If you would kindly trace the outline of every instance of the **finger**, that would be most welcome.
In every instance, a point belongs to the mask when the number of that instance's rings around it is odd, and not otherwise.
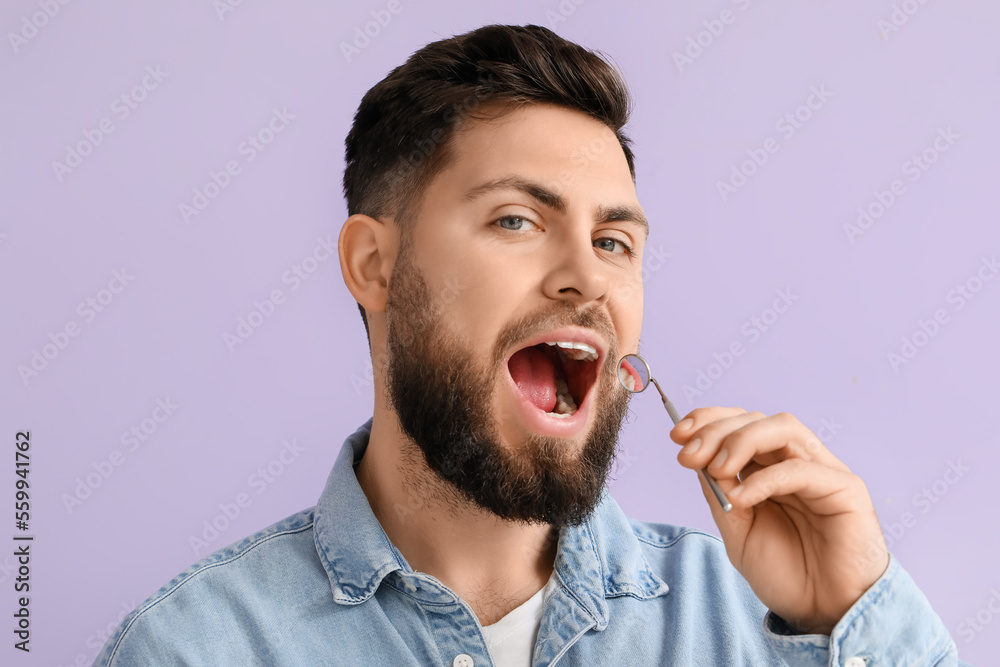
[[[741,482],[745,481],[748,477],[764,467],[763,465],[759,464],[752,460],[744,466],[737,475],[737,480]]]
[[[758,470],[741,483],[728,479],[719,481],[733,506],[730,512],[724,512],[715,499],[702,474],[698,476],[714,520],[726,545],[727,551],[735,564],[741,561],[746,542],[756,523],[769,512],[787,516],[802,515],[808,513],[818,516],[829,516],[855,511],[864,511],[864,501],[868,496],[863,484],[857,476],[816,463],[793,458]],[[788,507],[799,511],[789,514]],[[777,549],[777,541],[768,547]],[[776,533],[772,538],[781,539]]]
[[[768,417],[756,412],[719,421],[705,426],[697,435],[703,442],[682,464],[691,467],[707,466],[710,473],[719,478],[735,478],[738,472],[751,461],[767,466],[791,458],[815,461],[845,472],[851,471],[825,447],[816,435],[792,415],[785,412]],[[747,420],[748,416],[758,417]]]
[[[695,432],[692,438],[688,440],[677,456],[678,460],[683,466],[694,469],[699,469],[706,466],[715,460],[727,436],[756,421],[766,418],[765,414],[758,412],[745,412],[707,423]],[[727,476],[735,478],[735,471]]]
[[[859,478],[852,473],[830,467],[818,462],[792,458],[766,467],[749,476],[745,481],[726,491],[736,515],[740,515],[739,510],[749,509],[769,499],[785,502],[794,498],[806,509],[818,515],[831,515],[854,511],[864,511],[867,492]]]
[[[712,407],[704,407],[691,410],[670,432],[670,438],[679,444],[685,444],[701,427],[716,420],[748,412],[742,408]]]
[[[789,458],[799,458],[806,461],[813,461],[849,473],[850,469],[830,452],[815,434],[790,413],[784,412],[742,426],[726,435],[720,445],[720,454],[708,464],[710,471],[721,476],[733,476],[751,460],[764,465],[770,465]]]

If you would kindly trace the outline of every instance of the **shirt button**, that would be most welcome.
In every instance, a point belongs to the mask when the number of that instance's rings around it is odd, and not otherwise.
[[[474,663],[472,657],[466,654],[459,654],[454,658],[453,663],[453,667],[473,667]]]
[[[844,667],[866,667],[866,659],[856,656],[850,658],[844,663]]]

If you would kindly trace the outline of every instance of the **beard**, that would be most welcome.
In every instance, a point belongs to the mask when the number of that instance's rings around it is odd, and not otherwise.
[[[438,301],[431,298],[425,280],[410,259],[409,244],[403,244],[392,272],[386,306],[387,399],[394,409],[403,431],[422,453],[426,466],[452,490],[448,504],[456,508],[455,494],[502,519],[522,524],[579,525],[586,520],[600,502],[607,475],[617,452],[618,436],[632,395],[619,385],[616,375],[618,355],[616,338],[608,315],[596,306],[582,311],[569,302],[558,302],[506,325],[497,337],[488,368],[477,362],[470,346],[444,327],[439,305],[450,298],[446,290]],[[595,329],[612,345],[594,384],[593,425],[579,454],[563,439],[531,433],[522,443],[503,444],[493,406],[494,393],[507,370],[502,363],[507,349],[534,333],[567,324]],[[410,454],[410,463],[417,463],[420,457]]]

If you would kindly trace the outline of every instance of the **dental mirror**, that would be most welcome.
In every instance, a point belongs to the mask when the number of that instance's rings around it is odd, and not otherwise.
[[[625,389],[632,393],[639,393],[643,391],[651,384],[655,386],[670,417],[675,425],[680,421],[680,417],[676,409],[652,376],[648,363],[639,354],[630,354],[621,358],[618,367],[618,380]],[[717,499],[724,512],[728,512],[732,509],[732,505],[713,476],[708,471],[706,466],[700,470]]]

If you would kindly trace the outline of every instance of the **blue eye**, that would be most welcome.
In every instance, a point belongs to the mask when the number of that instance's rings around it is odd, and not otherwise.
[[[525,222],[534,226],[534,223],[524,217],[517,215],[508,215],[500,218],[494,221],[497,224],[502,228],[514,231],[519,231]]]
[[[612,254],[623,255],[633,259],[636,254],[631,246],[621,239],[614,237],[601,237],[593,240],[593,246],[601,249]],[[506,215],[492,221],[491,225],[496,225],[508,231],[529,231],[533,228],[538,229],[538,225],[528,218],[520,215]]]
[[[632,248],[619,239],[611,237],[602,237],[594,240],[594,246],[599,247],[615,254],[626,254],[631,257],[635,256]],[[621,250],[616,250],[615,244],[621,247]]]

